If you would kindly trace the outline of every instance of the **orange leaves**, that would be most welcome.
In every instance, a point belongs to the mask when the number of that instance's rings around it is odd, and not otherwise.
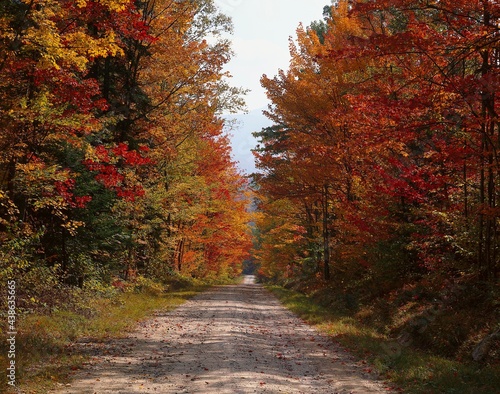
[[[260,213],[257,217],[256,223],[259,233],[259,244],[253,252],[257,262],[260,266],[260,273],[270,278],[277,277],[290,277],[295,266],[300,266],[301,262],[298,257],[307,244],[308,240],[307,230],[304,226],[296,224],[293,218],[298,209],[290,199],[283,198],[273,201],[268,200],[265,196],[259,195],[261,202],[259,207]]]

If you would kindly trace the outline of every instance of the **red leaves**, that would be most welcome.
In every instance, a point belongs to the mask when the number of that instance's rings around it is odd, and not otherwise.
[[[118,187],[124,181],[125,177],[119,172],[117,168],[112,165],[98,165],[97,170],[98,168],[99,174],[96,175],[96,180],[100,181],[105,187],[112,189]]]
[[[134,185],[133,187],[127,188],[115,187],[115,191],[116,191],[118,197],[123,198],[124,200],[132,202],[136,200],[136,198],[140,197],[144,197],[145,193],[145,192],[141,185]]]
[[[126,165],[131,166],[140,166],[147,165],[151,164],[151,160],[149,158],[141,156],[139,152],[133,150],[129,150],[128,144],[121,143],[115,147],[111,149],[111,150],[116,157],[121,157]],[[144,153],[148,153],[148,147],[142,145],[139,149]]]
[[[85,208],[87,204],[92,200],[92,196],[75,196],[73,192],[75,185],[75,179],[68,179],[65,181],[56,181],[54,185],[57,194],[62,197],[67,205],[72,208]]]
[[[100,145],[95,148],[95,152],[97,156],[101,162],[108,163],[110,162],[110,158],[108,152],[108,151],[104,146]]]
[[[95,179],[101,183],[107,188],[115,191],[118,197],[122,198],[128,201],[133,201],[138,197],[143,197],[145,192],[141,185],[135,184],[128,185],[127,173],[127,169],[132,169],[141,166],[147,166],[153,163],[150,159],[141,155],[138,151],[130,150],[127,144],[121,143],[113,147],[109,148],[100,145],[95,148],[95,154],[98,160],[86,160],[82,162],[90,171],[97,172]],[[143,153],[147,153],[150,149],[146,146],[142,146],[138,149]]]

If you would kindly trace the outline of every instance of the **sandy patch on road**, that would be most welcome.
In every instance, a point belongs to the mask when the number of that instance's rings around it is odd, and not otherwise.
[[[383,384],[379,381],[360,363],[343,350],[281,306],[274,296],[253,281],[253,277],[247,277],[243,284],[215,288],[192,299],[176,310],[165,313],[159,313],[152,319],[141,324],[135,332],[125,339],[115,340],[109,345],[109,355],[101,356],[83,370],[77,372],[70,387],[63,389],[59,393],[198,393],[202,394],[275,393],[315,393],[322,394],[345,393],[378,393],[386,391]]]

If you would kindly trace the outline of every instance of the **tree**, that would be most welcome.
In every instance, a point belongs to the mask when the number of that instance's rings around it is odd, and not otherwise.
[[[323,276],[329,280],[332,249],[333,235],[339,238],[345,228],[344,221],[350,220],[343,214],[350,211],[360,198],[363,192],[360,181],[364,170],[360,167],[365,147],[353,144],[356,135],[348,123],[350,110],[345,94],[358,79],[366,66],[364,62],[332,60],[329,53],[342,48],[351,34],[361,34],[359,24],[348,17],[347,2],[340,2],[338,6],[332,9],[331,18],[326,20],[322,37],[318,37],[314,29],[297,29],[297,46],[291,45],[291,58],[290,69],[271,79],[264,76],[262,82],[273,104],[266,114],[277,126],[260,133],[262,147],[257,150],[258,167],[270,174],[259,179],[264,191],[279,196],[278,186],[288,198],[302,198],[307,209],[302,213],[308,217],[313,206],[320,207],[321,217],[322,236]],[[357,237],[353,234],[345,234],[348,245]]]
[[[375,30],[365,53],[369,56],[383,57],[390,66],[390,74],[393,84],[392,93],[395,98],[390,101],[392,110],[377,97],[389,119],[398,124],[399,139],[412,153],[414,170],[404,164],[406,174],[412,174],[405,187],[406,191],[415,190],[416,180],[424,181],[420,188],[429,198],[429,192],[434,194],[432,204],[448,214],[454,210],[462,212],[463,216],[454,215],[453,231],[449,236],[464,253],[464,259],[475,253],[476,266],[485,278],[495,276],[498,269],[496,260],[495,219],[498,170],[496,164],[495,142],[497,133],[496,116],[496,93],[498,85],[497,49],[498,45],[498,3],[490,1],[466,2],[420,2],[413,4],[403,1],[389,2],[377,2],[376,10],[372,5],[357,3],[355,13],[381,27]],[[471,240],[459,227],[470,233],[470,225],[476,234],[475,250],[471,249]],[[380,19],[383,14],[386,26],[375,22]],[[457,240],[468,238],[467,244]]]

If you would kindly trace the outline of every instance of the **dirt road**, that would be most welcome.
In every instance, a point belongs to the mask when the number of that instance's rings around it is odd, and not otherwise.
[[[376,393],[385,392],[384,386],[366,371],[362,365],[281,306],[275,298],[248,276],[243,284],[216,288],[198,296],[174,311],[161,314],[142,324],[135,333],[125,339],[113,341],[108,356],[104,356],[75,375],[75,381],[60,393],[198,393],[202,394],[241,393],[313,393],[317,394],[350,393]]]

